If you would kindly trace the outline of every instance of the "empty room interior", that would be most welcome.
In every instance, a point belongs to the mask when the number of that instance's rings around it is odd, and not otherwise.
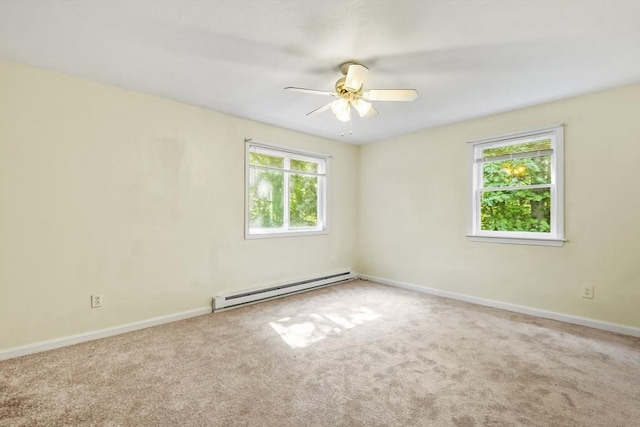
[[[633,426],[640,418],[640,1],[614,1],[84,1],[0,1],[0,426]]]

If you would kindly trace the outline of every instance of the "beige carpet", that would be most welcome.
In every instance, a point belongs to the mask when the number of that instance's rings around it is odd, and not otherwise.
[[[368,282],[356,281],[255,305],[200,317],[0,363],[0,425],[5,426],[359,426],[632,426],[640,420],[640,339],[467,304]]]

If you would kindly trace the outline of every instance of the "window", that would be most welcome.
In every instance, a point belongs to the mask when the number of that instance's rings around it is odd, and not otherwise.
[[[271,237],[326,233],[326,157],[247,141],[246,150],[246,199],[245,238]]]
[[[471,210],[469,224],[469,240],[495,242],[562,246],[564,241],[563,206],[563,126],[554,127],[470,142],[471,192]]]

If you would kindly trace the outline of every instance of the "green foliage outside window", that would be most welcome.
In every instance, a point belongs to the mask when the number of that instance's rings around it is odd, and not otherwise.
[[[290,196],[289,200],[290,212],[290,225],[293,227],[307,227],[317,225],[318,220],[317,203],[318,198],[317,194],[318,184],[318,176],[306,175],[290,174]],[[313,162],[291,159],[290,166],[292,170],[318,173],[318,164]]]
[[[551,232],[551,193],[550,188],[520,189],[499,190],[504,187],[522,187],[551,183],[551,155],[545,155],[530,157],[525,157],[507,160],[501,159],[491,161],[492,157],[504,156],[509,154],[528,153],[551,149],[551,141],[547,139],[528,143],[485,149],[483,152],[484,162],[482,166],[483,178],[483,188],[497,188],[497,190],[483,192],[481,202],[481,230],[489,231]]]
[[[312,227],[318,225],[318,191],[319,177],[314,175],[305,175],[304,172],[318,173],[318,163],[294,159],[290,159],[290,172],[286,175],[284,171],[284,157],[273,156],[262,154],[250,153],[250,165],[261,166],[275,169],[250,168],[249,194],[250,208],[249,214],[250,228],[282,228],[285,224],[285,207],[284,198],[288,197],[290,227]],[[287,175],[289,179],[289,195],[284,195],[284,180]]]

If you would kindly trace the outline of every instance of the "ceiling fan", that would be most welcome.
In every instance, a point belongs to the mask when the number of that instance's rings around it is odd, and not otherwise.
[[[348,62],[341,65],[340,70],[344,76],[337,80],[334,92],[294,87],[286,87],[285,89],[304,93],[336,97],[337,99],[308,113],[307,116],[320,113],[331,109],[339,121],[349,122],[351,118],[351,108],[355,109],[360,117],[369,117],[378,113],[372,106],[370,101],[413,101],[417,96],[417,90],[413,89],[364,89],[364,82],[368,72],[368,68],[360,64],[352,62]]]

